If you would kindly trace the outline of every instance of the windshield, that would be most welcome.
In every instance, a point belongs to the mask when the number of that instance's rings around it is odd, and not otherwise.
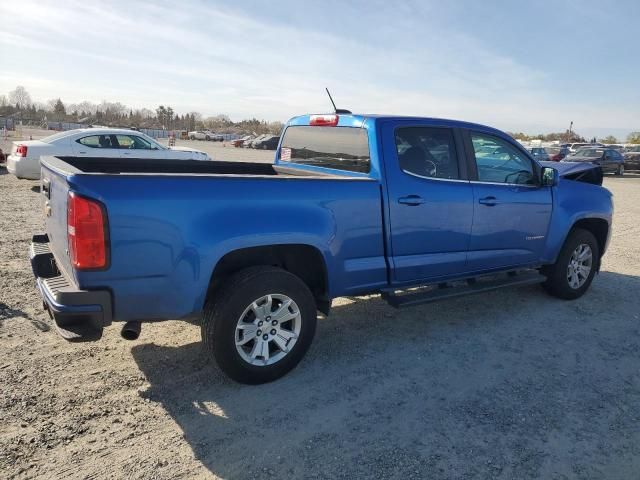
[[[157,148],[155,149],[163,150],[168,148],[157,142],[156,140],[149,136],[139,131],[139,135],[151,144],[152,148]]]
[[[350,127],[297,126],[291,126],[286,129],[282,142],[280,154],[280,160],[299,164],[312,165],[342,170],[366,173],[370,172],[370,163],[368,139],[366,129]]]
[[[581,149],[576,152],[574,156],[585,157],[591,157],[595,158],[600,157],[603,155],[604,151],[600,149]]]

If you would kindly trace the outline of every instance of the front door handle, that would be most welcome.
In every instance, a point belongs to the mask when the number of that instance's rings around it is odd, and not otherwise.
[[[498,203],[496,197],[492,196],[487,196],[489,197],[480,198],[478,203],[488,206],[494,206]]]
[[[418,195],[407,195],[409,196],[401,197],[398,199],[398,203],[407,205],[412,206],[417,206],[426,202],[423,198]]]

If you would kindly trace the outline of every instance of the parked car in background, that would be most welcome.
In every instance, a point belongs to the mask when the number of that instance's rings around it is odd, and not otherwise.
[[[560,161],[566,157],[570,152],[568,146],[560,146],[558,147],[546,147],[547,152],[549,156],[549,161]]]
[[[530,149],[530,152],[536,160],[541,161],[549,161],[550,157],[545,147],[534,147]]]
[[[210,141],[220,142],[224,141],[224,139],[223,135],[213,132],[209,131],[205,131],[206,136],[205,140]]]
[[[255,143],[260,141],[266,137],[268,136],[266,134],[262,134],[252,139],[247,140],[243,145],[246,148],[255,148]]]
[[[626,147],[623,154],[625,164],[625,168],[630,169],[636,170],[640,169],[640,145],[632,145]]]
[[[596,164],[600,166],[603,173],[614,173],[617,175],[624,175],[624,163],[625,163],[623,155],[615,149],[607,148],[592,147],[590,148],[583,148],[565,158],[562,162],[588,162]]]
[[[236,139],[232,141],[232,145],[235,147],[242,147],[244,144],[246,142],[253,139],[253,136],[249,135],[248,135],[237,139]]]
[[[608,144],[603,146],[605,146],[605,148],[609,148],[614,149],[622,153],[624,150],[624,145],[618,144]]]
[[[268,135],[259,141],[253,143],[253,148],[257,149],[270,150],[276,150],[280,139],[280,137],[275,135]]]
[[[211,139],[211,135],[208,132],[204,131],[190,131],[192,132],[188,132],[189,139],[194,140],[207,140],[207,141]]]
[[[7,170],[19,178],[32,179],[40,179],[40,157],[46,155],[81,157],[126,158],[199,160],[211,160],[207,153],[187,147],[165,147],[152,138],[140,132],[127,129],[97,128],[88,128],[61,132],[39,140],[23,141],[14,141],[12,151],[7,160]]]
[[[604,147],[604,145],[600,143],[573,143],[569,144],[569,149],[571,153],[574,153],[583,148],[588,147]]]

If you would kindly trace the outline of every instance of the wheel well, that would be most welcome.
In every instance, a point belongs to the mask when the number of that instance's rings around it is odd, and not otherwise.
[[[598,243],[600,255],[601,257],[604,253],[604,247],[605,249],[608,234],[609,226],[608,222],[606,220],[595,218],[590,218],[588,219],[581,219],[574,224],[572,230],[578,228],[590,231],[595,237]]]
[[[223,256],[215,267],[210,280],[208,292],[209,295],[214,291],[230,276],[243,269],[254,266],[266,265],[279,267],[297,276],[308,286],[315,298],[318,310],[328,315],[331,303],[328,294],[328,284],[326,268],[323,256],[317,248],[302,244],[286,244],[245,248],[230,252]]]

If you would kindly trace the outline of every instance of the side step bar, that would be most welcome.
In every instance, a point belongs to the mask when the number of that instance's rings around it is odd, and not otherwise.
[[[432,286],[427,289],[421,289],[417,292],[409,292],[390,289],[382,292],[382,298],[395,308],[407,307],[441,300],[490,291],[505,287],[530,285],[544,282],[547,278],[534,270],[525,271],[475,277],[450,283],[442,283]]]

